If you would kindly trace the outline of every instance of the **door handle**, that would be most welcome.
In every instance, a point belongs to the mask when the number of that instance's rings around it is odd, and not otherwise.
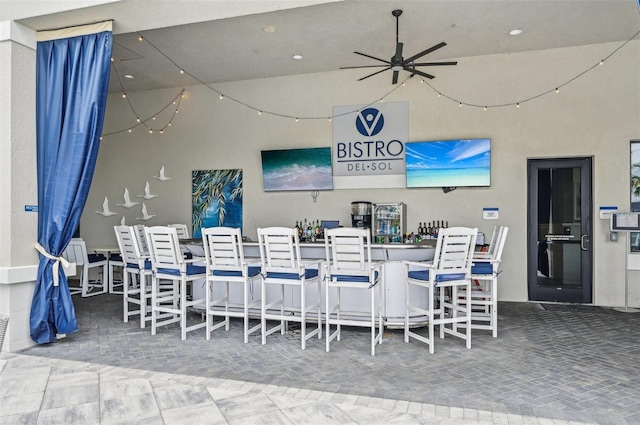
[[[582,234],[580,240],[580,246],[582,251],[587,251],[588,249],[588,247],[584,244],[586,243],[584,242],[589,243],[589,239],[588,235],[584,234]]]

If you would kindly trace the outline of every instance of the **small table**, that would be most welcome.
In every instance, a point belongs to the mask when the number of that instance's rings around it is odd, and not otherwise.
[[[103,254],[106,256],[108,265],[108,276],[104,277],[108,280],[108,293],[122,294],[124,291],[114,291],[114,281],[113,277],[114,273],[114,267],[123,267],[124,263],[121,261],[112,260],[111,257],[112,254],[119,253],[119,247],[115,246],[105,246],[99,247],[91,248],[91,252],[92,251],[99,254]]]

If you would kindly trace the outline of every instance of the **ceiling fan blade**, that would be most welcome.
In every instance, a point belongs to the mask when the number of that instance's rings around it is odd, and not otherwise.
[[[401,61],[402,59],[403,43],[398,42],[396,46],[396,51],[393,59],[396,61]]]
[[[430,48],[423,51],[409,58],[404,61],[405,63],[409,63],[427,54],[446,46],[446,42],[442,42],[436,45],[435,45]]]
[[[417,63],[412,63],[409,65],[414,66],[440,66],[457,65],[457,61],[452,61],[450,62],[437,62]]]
[[[413,74],[416,74],[426,78],[431,79],[436,78],[432,75],[428,74],[416,69],[407,67],[404,67],[405,70]]]
[[[387,64],[383,64],[385,65],[371,65],[357,66],[341,67],[338,69],[352,69],[363,68],[382,67],[386,67],[390,66]]]
[[[368,75],[357,80],[357,81],[361,81],[368,78],[378,74],[387,70],[391,69],[391,67],[387,67],[387,68],[381,70]]]
[[[370,55],[365,54],[360,52],[353,52],[356,54],[370,58],[387,64],[391,64],[390,63],[389,61],[374,57]]]
[[[399,71],[393,71],[392,85],[393,84],[397,84],[398,80]]]

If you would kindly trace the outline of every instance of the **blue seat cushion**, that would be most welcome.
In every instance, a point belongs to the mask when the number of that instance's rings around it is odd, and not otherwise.
[[[212,275],[219,276],[240,277],[242,272],[238,271],[226,270],[214,270]],[[249,266],[248,269],[248,277],[253,277],[259,274],[261,270],[262,269],[258,266]]]
[[[334,279],[339,282],[356,282],[371,283],[368,276],[361,276],[345,275],[335,274],[337,275],[332,275],[331,278]],[[374,283],[377,282],[378,278],[378,272],[376,271],[374,275]]]
[[[88,261],[91,263],[95,262],[102,261],[106,260],[106,256],[102,254],[88,254]]]
[[[492,274],[493,272],[493,265],[489,262],[477,262],[472,264],[472,266],[471,270],[472,274]]]
[[[294,273],[268,272],[266,276],[267,279],[290,279],[297,280],[301,277],[298,274]],[[305,279],[310,279],[314,278],[318,276],[318,269],[306,269],[304,274]]]
[[[188,264],[186,268],[186,275],[206,274],[206,270],[205,266],[201,266],[190,264]],[[162,268],[158,268],[157,273],[163,274],[167,274],[171,275],[180,276],[181,274],[179,269]]]
[[[119,254],[114,254],[116,253],[112,254],[111,254],[109,258],[110,261],[115,261],[122,262],[122,256]]]
[[[145,260],[144,267],[144,269],[149,270],[151,270],[151,261],[149,260]],[[131,263],[127,263],[127,268],[139,269],[137,268],[139,268],[137,264]]]
[[[428,270],[410,271],[407,276],[412,279],[424,281],[429,281],[430,278],[429,275],[430,270],[426,269]],[[444,282],[448,281],[461,280],[465,278],[465,274],[459,273],[461,274],[442,274],[436,276],[436,282]]]

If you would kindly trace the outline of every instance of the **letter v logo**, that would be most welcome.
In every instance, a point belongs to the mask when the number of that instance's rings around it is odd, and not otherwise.
[[[375,135],[379,133],[382,129],[384,125],[384,118],[382,113],[378,110],[374,108],[367,108],[358,112],[356,120],[356,128],[361,135],[365,136],[370,137]]]

